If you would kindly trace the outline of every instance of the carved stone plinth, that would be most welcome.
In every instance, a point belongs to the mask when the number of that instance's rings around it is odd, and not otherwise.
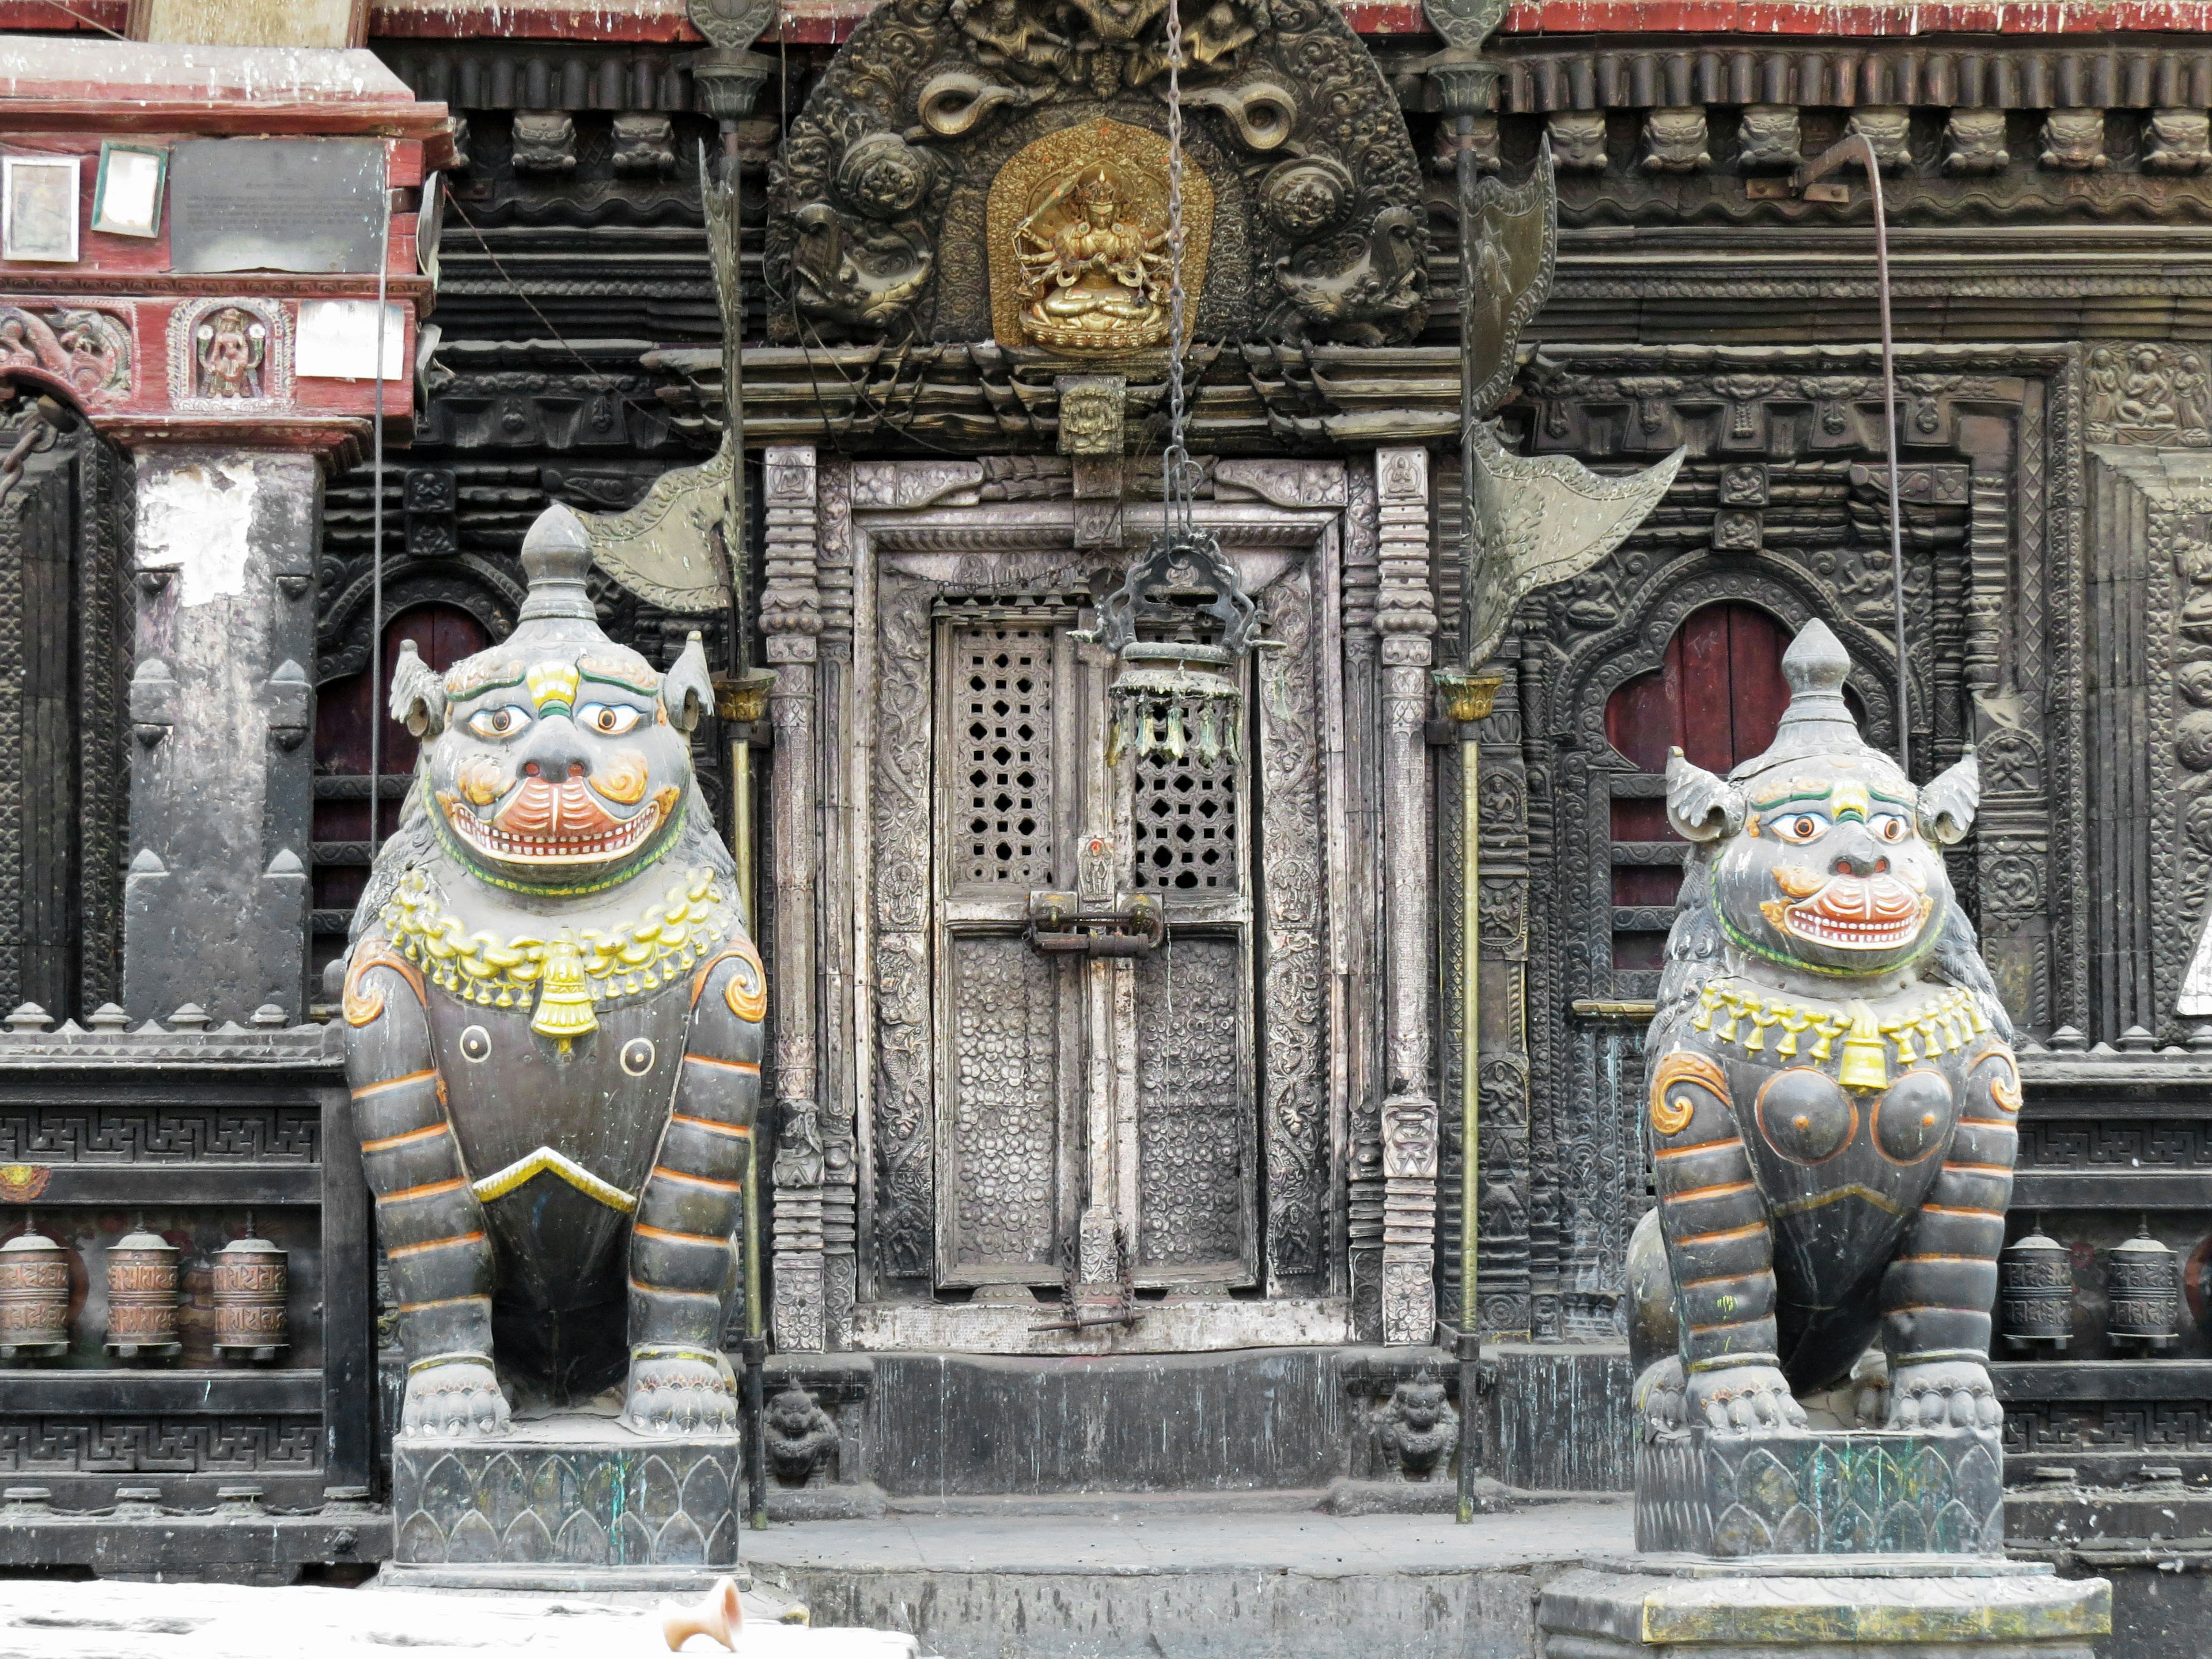
[[[1552,1579],[1543,1591],[1538,1609],[1539,1659],[1630,1659],[1631,1656],[1711,1654],[1906,1659],[1966,1659],[1980,1652],[1998,1659],[2092,1659],[2093,1642],[2112,1632],[2111,1587],[2104,1579],[2059,1579],[2045,1565],[1950,1557],[1831,1557],[1823,1559],[1718,1563],[1643,1555],[1628,1560],[1594,1562]]]
[[[1972,1556],[2001,1553],[2003,1535],[2002,1455],[1999,1430],[1717,1431],[1697,1427],[1644,1438],[1638,1449],[1636,1535],[1638,1549],[1735,1558],[1772,1554],[1820,1556],[1937,1553]]]
[[[521,1589],[682,1588],[730,1571],[737,1564],[743,1486],[741,1443],[738,1436],[646,1437],[607,1417],[573,1414],[517,1423],[507,1437],[457,1439],[402,1435],[393,1441],[394,1577],[410,1584]]]

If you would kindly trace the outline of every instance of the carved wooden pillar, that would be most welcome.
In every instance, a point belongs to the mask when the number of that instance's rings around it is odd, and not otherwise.
[[[1343,585],[1345,714],[1350,916],[1343,929],[1347,972],[1347,1247],[1354,1336],[1363,1343],[1382,1340],[1382,1270],[1385,1188],[1380,1109],[1384,1079],[1377,1023],[1381,941],[1385,936],[1378,828],[1381,786],[1376,618],[1379,541],[1376,482],[1370,465],[1350,466]]]
[[[816,452],[811,446],[767,449],[763,462],[766,538],[762,622],[768,661],[779,676],[769,705],[775,739],[771,778],[773,1066],[778,1145],[773,1167],[773,1327],[776,1346],[783,1352],[819,1352],[825,1346],[823,1200],[824,1158],[817,1093],[814,898],[818,865],[817,842],[817,637],[821,629],[817,585]]]
[[[817,576],[822,626],[819,644],[817,722],[820,729],[822,853],[814,908],[819,932],[817,1028],[823,1035],[816,1087],[822,1115],[825,1344],[833,1350],[848,1346],[857,1287],[857,1089],[852,1072],[854,1019],[854,915],[861,900],[854,885],[853,678],[852,463],[833,459],[821,465],[817,478]]]
[[[1435,615],[1429,580],[1429,457],[1424,449],[1380,450],[1376,457],[1380,541],[1376,621],[1382,666],[1382,838],[1386,921],[1386,1095],[1382,1113],[1384,1201],[1382,1292],[1382,1340],[1392,1345],[1425,1344],[1433,1337],[1437,1109],[1430,1087],[1430,811],[1425,732]]]

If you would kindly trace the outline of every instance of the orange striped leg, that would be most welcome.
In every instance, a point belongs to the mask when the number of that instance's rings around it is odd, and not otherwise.
[[[1678,1051],[1658,1059],[1651,1073],[1650,1105],[1661,1221],[1674,1285],[1687,1401],[1713,1428],[1803,1422],[1779,1367],[1772,1245],[1763,1196],[1757,1187],[1731,1105],[1726,1075],[1714,1060],[1695,1052]]]
[[[2002,1418],[1986,1372],[1998,1254],[2002,1245],[2017,1139],[2015,1121],[2021,1097],[2010,1050],[1993,1043],[1972,1062],[1960,1121],[1931,1190],[1917,1212],[1902,1249],[1886,1271],[1881,1287],[1885,1345],[1890,1365],[1889,1426],[1995,1426]]]
[[[370,940],[348,981],[346,1048],[354,1118],[398,1307],[398,1325],[410,1367],[401,1431],[439,1435],[502,1432],[508,1415],[492,1365],[491,1304],[494,1265],[480,1206],[471,1189],[445,1109],[443,1085],[432,1060],[426,1013],[405,965],[377,959]]]
[[[726,966],[709,976],[697,1004],[672,1114],[636,1210],[630,1249],[629,1330],[632,1355],[628,1412],[634,1424],[652,1432],[728,1431],[735,1428],[735,1388],[717,1336],[733,1263],[731,1239],[737,1228],[760,1078],[760,1025],[735,1018],[720,994],[719,977],[732,970]]]

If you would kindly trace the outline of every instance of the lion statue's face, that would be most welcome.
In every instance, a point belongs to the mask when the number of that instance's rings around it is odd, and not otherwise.
[[[495,879],[556,889],[598,885],[652,861],[672,837],[694,775],[688,738],[670,720],[659,674],[637,653],[605,641],[579,645],[544,645],[523,652],[502,646],[465,660],[445,676],[445,724],[427,752],[425,784],[440,837],[464,863]]]
[[[1765,959],[1836,975],[1875,975],[1908,965],[1934,946],[1954,899],[1940,848],[1920,828],[1919,793],[1884,757],[1864,755],[1809,759],[1766,774],[1746,787],[1743,826],[1720,846],[1713,863],[1713,896],[1725,930],[1738,947]]]

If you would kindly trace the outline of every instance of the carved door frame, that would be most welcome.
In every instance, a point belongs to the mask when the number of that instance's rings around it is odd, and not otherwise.
[[[848,871],[833,873],[834,887],[851,892],[853,1055],[860,1300],[923,1300],[934,1285],[935,1224],[931,930],[933,791],[926,744],[890,741],[902,730],[924,735],[931,718],[933,615],[941,599],[983,594],[1087,605],[1094,569],[1121,569],[1158,525],[1158,507],[1129,507],[1121,552],[1076,551],[1072,501],[980,502],[972,465],[859,463],[852,466],[850,519],[838,525],[853,571],[853,669],[837,756],[850,808]],[[1267,501],[1201,502],[1200,514],[1273,612],[1267,632],[1287,645],[1255,659],[1258,750],[1252,759],[1256,1001],[1260,1006],[1260,1284],[1271,1299],[1304,1292],[1299,1319],[1255,1325],[1259,1340],[1342,1340],[1349,1332],[1341,1221],[1346,1128],[1341,925],[1346,859],[1340,598],[1345,489],[1340,467],[1303,465],[1327,475],[1316,505],[1284,507]],[[919,1344],[925,1330],[910,1319],[902,1328]],[[842,509],[825,501],[824,525]]]

